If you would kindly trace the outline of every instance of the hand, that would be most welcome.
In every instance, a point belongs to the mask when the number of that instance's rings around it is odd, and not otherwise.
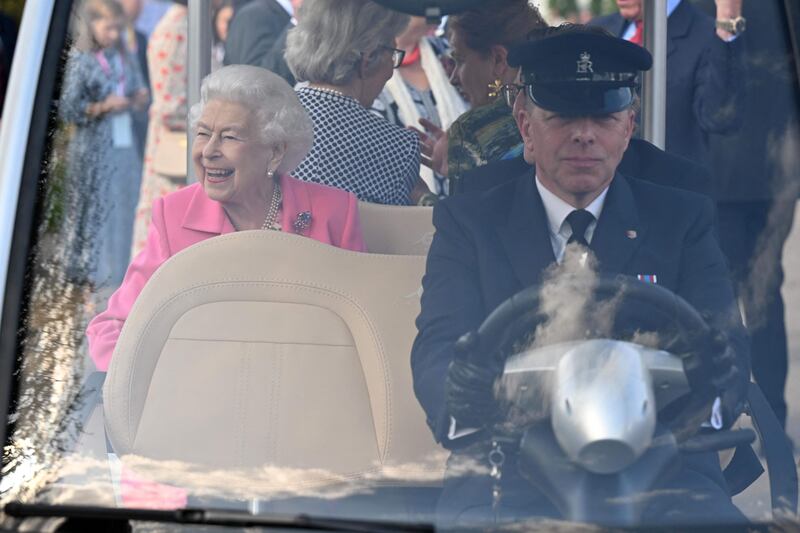
[[[149,91],[145,88],[141,88],[135,93],[133,97],[132,106],[135,110],[139,111],[145,109],[149,102]]]
[[[488,366],[479,366],[473,363],[460,359],[455,359],[449,364],[445,385],[445,400],[448,413],[463,427],[483,427],[489,425],[495,420],[497,413],[497,403],[495,399],[494,384],[499,375],[498,371]]]
[[[102,106],[105,112],[110,113],[122,111],[128,109],[130,106],[130,100],[126,97],[115,95],[110,95],[102,102]]]
[[[421,160],[422,164],[430,168],[438,174],[446,177],[448,172],[447,163],[447,157],[448,137],[446,132],[428,120],[421,117],[419,121],[425,130],[424,132],[414,127],[408,127],[417,134],[421,142]]]

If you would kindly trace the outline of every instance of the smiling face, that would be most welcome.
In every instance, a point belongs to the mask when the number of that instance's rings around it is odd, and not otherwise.
[[[197,122],[196,131],[192,147],[192,157],[197,178],[210,198],[227,206],[253,206],[254,213],[260,213],[271,197],[272,185],[267,176],[268,170],[274,170],[280,162],[281,154],[262,143],[258,137],[253,124],[252,112],[240,104],[222,100],[212,100],[205,104],[203,111]]]
[[[629,109],[607,115],[574,117],[557,114],[529,103],[516,115],[523,140],[526,162],[535,163],[538,178],[545,187],[562,199],[577,208],[585,207],[605,189],[611,181],[626,149],[634,129],[634,112]]]

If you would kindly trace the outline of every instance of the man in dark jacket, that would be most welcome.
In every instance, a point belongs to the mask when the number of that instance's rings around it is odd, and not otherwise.
[[[717,22],[697,9],[687,0],[668,0],[667,5],[668,12],[667,35],[667,53],[666,150],[710,167],[709,134],[734,132],[739,128],[745,106],[745,74],[743,59],[745,42],[737,36],[744,28],[739,22],[741,15],[741,0],[716,0]],[[642,44],[642,0],[616,0],[621,12],[595,19],[591,24],[603,27],[614,35]]]
[[[271,52],[280,35],[291,20],[292,3],[287,0],[251,0],[236,9],[230,24],[224,59],[225,65],[238,64],[244,64],[258,66],[266,66],[262,64]]]
[[[650,54],[638,46],[578,27],[523,45],[509,54],[509,62],[522,65],[527,101],[517,117],[527,162],[536,162],[535,177],[529,171],[487,192],[464,194],[440,202],[434,209],[435,236],[429,253],[412,359],[415,392],[424,409],[436,440],[452,451],[439,511],[443,525],[472,520],[515,519],[521,516],[559,514],[546,495],[521,478],[513,457],[508,457],[500,481],[490,478],[488,434],[483,430],[499,416],[491,387],[501,371],[487,353],[479,363],[454,357],[455,341],[464,333],[475,330],[498,305],[522,289],[541,284],[547,272],[567,257],[589,253],[595,258],[599,274],[623,274],[656,283],[682,297],[704,315],[726,340],[704,355],[716,392],[723,398],[721,416],[729,424],[746,389],[749,372],[747,341],[734,299],[730,278],[713,230],[714,208],[707,197],[622,176],[617,170],[634,129],[633,94],[637,71],[650,68]],[[675,461],[675,476],[663,479],[646,498],[643,520],[648,523],[687,522],[732,522],[744,519],[731,501],[715,454],[700,454]],[[492,512],[493,484],[503,496]]]
[[[714,196],[717,202],[721,246],[729,262],[752,340],[753,374],[781,423],[786,425],[787,409],[784,393],[788,370],[788,347],[781,287],[784,276],[782,264],[783,247],[792,225],[800,184],[800,159],[797,154],[800,143],[800,82],[793,57],[789,26],[789,9],[798,9],[792,0],[760,0],[743,4],[743,13],[747,19],[747,29],[740,38],[745,46],[744,60],[748,74],[745,80],[747,93],[750,97],[744,112],[742,127],[734,134],[711,136],[711,157],[714,174]],[[714,10],[713,2],[709,0],[699,3],[706,11]]]

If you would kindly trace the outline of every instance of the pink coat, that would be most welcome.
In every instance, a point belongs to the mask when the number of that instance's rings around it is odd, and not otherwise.
[[[99,370],[106,371],[123,325],[136,299],[151,276],[170,257],[193,244],[218,235],[232,233],[235,229],[219,203],[208,198],[200,184],[194,184],[155,201],[152,208],[152,218],[145,247],[131,262],[121,285],[110,298],[107,309],[92,319],[87,329],[90,355]],[[301,213],[311,213],[311,221],[307,228],[299,231],[310,238],[342,248],[357,251],[365,251],[359,219],[357,199],[352,193],[314,183],[304,182],[288,176],[280,176],[283,199],[280,220],[282,231],[296,233],[295,225]]]

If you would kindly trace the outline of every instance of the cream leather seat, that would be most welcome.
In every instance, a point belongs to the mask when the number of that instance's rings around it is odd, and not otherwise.
[[[434,229],[432,222],[432,207],[412,206],[393,206],[359,202],[359,213],[366,246],[370,253],[426,256],[433,237]]]
[[[283,468],[293,472],[287,479],[313,485],[361,479],[385,483],[438,482],[443,471],[444,451],[435,444],[412,390],[409,354],[414,337],[425,258],[421,256],[363,254],[342,250],[305,238],[277,232],[248,231],[210,239],[176,254],[155,273],[137,300],[118,341],[104,386],[105,420],[109,439],[117,455],[176,461],[213,470]],[[169,469],[156,467],[147,474],[154,480],[186,486]]]

